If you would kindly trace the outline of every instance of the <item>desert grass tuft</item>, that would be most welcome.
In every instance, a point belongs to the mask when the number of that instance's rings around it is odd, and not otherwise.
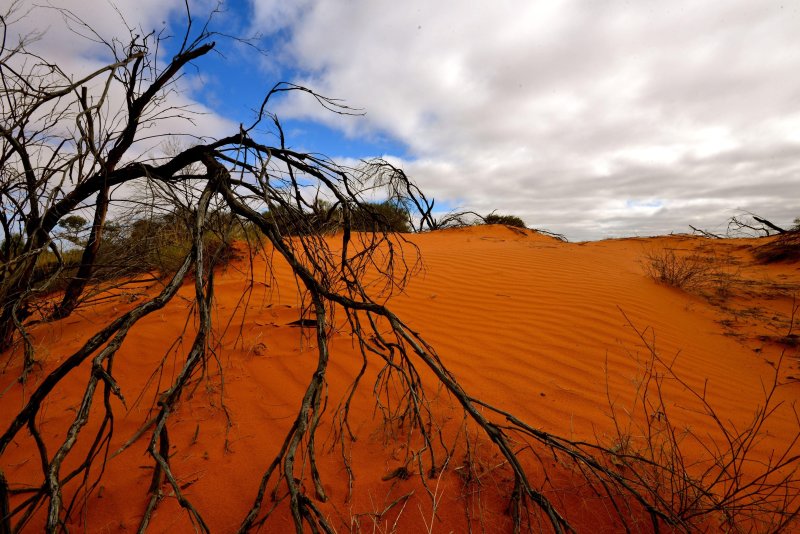
[[[666,248],[661,250],[647,252],[643,264],[646,274],[655,281],[684,290],[692,290],[700,288],[708,283],[714,272],[712,260],[708,258],[696,255],[677,255],[673,249]]]

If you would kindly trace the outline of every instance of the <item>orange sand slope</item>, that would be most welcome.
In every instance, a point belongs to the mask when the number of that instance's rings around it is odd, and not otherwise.
[[[429,342],[468,393],[512,413],[537,429],[572,439],[621,448],[642,442],[642,406],[635,401],[644,384],[656,391],[647,369],[659,374],[664,404],[652,405],[646,417],[656,429],[670,416],[673,426],[713,440],[723,440],[695,393],[702,394],[728,428],[746,429],[777,376],[773,404],[779,407],[766,421],[751,452],[755,461],[768,461],[770,450],[786,448],[800,429],[791,404],[800,391],[798,353],[792,329],[796,293],[800,287],[800,269],[794,264],[755,265],[749,251],[755,240],[711,240],[685,236],[622,239],[588,243],[563,243],[536,233],[492,225],[406,236],[419,250],[424,266],[403,292],[392,296],[386,305]],[[241,259],[219,271],[215,284],[214,320],[217,327],[205,373],[169,420],[170,465],[181,489],[212,532],[236,532],[255,499],[261,477],[280,448],[316,366],[316,330],[292,325],[303,313],[296,282],[278,261],[270,271],[263,252],[252,263]],[[405,462],[409,428],[387,428],[375,408],[373,388],[379,366],[372,361],[350,407],[350,427],[357,440],[350,442],[337,433],[336,410],[362,366],[362,357],[340,313],[331,340],[326,414],[317,433],[317,460],[326,499],[315,504],[337,532],[509,531],[513,526],[506,507],[513,477],[486,437],[467,426],[468,447],[463,444],[462,416],[454,400],[437,389],[431,375],[422,370],[421,379],[429,386],[432,415],[454,447],[448,469],[432,478],[416,476],[413,462]],[[113,369],[126,404],[111,396],[114,428],[103,473],[98,460],[85,484],[76,479],[64,487],[64,502],[72,506],[70,531],[117,532],[137,530],[147,504],[154,463],[146,449],[152,430],[144,424],[152,417],[158,394],[168,388],[188,353],[196,326],[192,317],[193,284],[188,281],[174,300],[133,327],[115,360]],[[31,331],[42,364],[24,387],[16,381],[21,368],[21,355],[4,356],[0,387],[0,431],[4,431],[44,377],[104,324],[159,291],[155,289],[98,303],[62,321],[38,326]],[[548,497],[565,508],[567,518],[578,531],[615,532],[620,528],[610,498],[582,489],[574,468],[531,457],[526,461]],[[91,366],[83,365],[70,374],[52,393],[38,421],[50,456],[62,444],[84,393]],[[21,505],[43,481],[35,440],[23,429],[0,458],[0,467],[12,490],[11,508]],[[689,291],[654,282],[645,272],[649,259],[666,251],[700,257],[710,268]],[[191,532],[195,527],[167,484],[150,522],[149,532]],[[284,488],[266,498],[261,514],[276,506],[263,528],[277,533],[293,529]],[[102,410],[102,394],[61,474],[77,467],[90,451]],[[42,529],[47,509],[45,502],[25,528],[32,532]],[[704,453],[702,442],[686,439],[687,461]],[[314,485],[304,471],[303,492],[314,500]],[[346,465],[353,466],[353,494],[349,495]],[[531,529],[548,528],[545,519],[533,517]],[[631,526],[645,532],[652,528],[647,518]],[[702,523],[714,531],[717,518],[711,515]],[[650,346],[662,360],[654,367]]]

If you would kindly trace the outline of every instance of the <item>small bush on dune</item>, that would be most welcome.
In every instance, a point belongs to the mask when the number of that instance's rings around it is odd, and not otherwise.
[[[409,210],[400,203],[386,200],[382,202],[366,202],[350,206],[346,213],[341,206],[335,207],[323,201],[317,201],[313,206],[313,211],[304,211],[293,205],[286,204],[274,206],[262,214],[272,223],[276,225],[283,235],[292,236],[319,234],[329,234],[343,229],[345,225],[345,218],[349,217],[350,230],[358,232],[373,232],[406,233],[412,231]]]
[[[24,246],[24,239],[22,235],[14,233],[7,239],[3,239],[0,243],[0,263],[5,264],[20,255]]]
[[[505,215],[497,214],[493,212],[483,218],[485,224],[500,224],[520,228],[527,228],[525,222],[519,217],[512,215]]]
[[[178,269],[186,256],[192,248],[191,232],[176,211],[165,214],[128,221],[107,221],[103,240],[100,246],[93,272],[83,299],[88,301],[96,294],[110,287],[120,287],[132,281],[140,280],[142,274],[162,278],[172,276]],[[32,282],[38,286],[42,295],[64,291],[77,274],[82,260],[82,248],[67,248],[55,253],[50,248],[40,253],[32,273]],[[228,231],[232,221],[228,220],[212,221],[205,233],[205,252],[204,263],[206,269],[227,264],[241,256],[232,244],[232,232]],[[73,231],[71,235],[64,238],[75,245],[77,232]],[[222,213],[222,219],[228,216]]]
[[[277,228],[282,235],[290,236],[309,235],[319,230],[318,216],[310,212],[304,212],[291,204],[270,206],[269,210],[263,212],[262,215],[273,225]]]
[[[190,227],[191,214],[181,213],[181,209],[165,214],[135,221],[127,228],[120,226],[101,247],[99,262],[101,267],[119,268],[124,265],[126,273],[133,274],[156,271],[162,276],[170,276],[175,273],[192,247],[192,237]],[[213,265],[224,265],[237,257],[229,234],[236,221],[227,213],[215,213],[210,214],[209,229],[204,232],[206,269]]]
[[[408,210],[403,206],[397,203],[388,201],[377,203],[366,203],[358,209],[351,212],[351,228],[356,231],[377,232],[391,232],[406,233],[411,231],[410,219]]]
[[[659,251],[652,251],[646,254],[644,264],[645,273],[655,281],[681,289],[695,289],[705,284],[713,272],[711,260],[695,255],[678,256],[673,249],[664,249]]]
[[[790,262],[795,262],[800,261],[800,228],[780,234],[775,240],[769,243],[755,247],[752,252],[757,261],[761,263]]]

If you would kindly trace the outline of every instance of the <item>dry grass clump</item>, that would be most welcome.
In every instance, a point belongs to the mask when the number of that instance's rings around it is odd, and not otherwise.
[[[655,281],[678,288],[687,290],[696,289],[706,284],[714,274],[713,262],[709,258],[696,255],[677,255],[673,249],[666,248],[658,251],[651,251],[645,255],[643,264],[646,274]]]
[[[615,429],[606,450],[612,465],[620,469],[620,476],[627,486],[636,488],[651,501],[668,511],[676,531],[702,531],[715,524],[721,532],[793,532],[800,512],[798,493],[797,445],[800,441],[800,431],[796,431],[780,444],[768,445],[764,442],[767,424],[781,410],[787,409],[798,419],[795,405],[784,406],[777,394],[783,359],[782,355],[770,380],[762,384],[764,397],[745,424],[736,424],[722,415],[709,399],[707,381],[700,390],[691,385],[674,371],[675,359],[665,360],[656,350],[654,337],[636,327],[623,312],[630,327],[635,330],[648,355],[641,363],[641,374],[634,382],[636,392],[632,404],[620,407],[607,388],[610,413]],[[712,426],[700,432],[679,421],[679,408],[669,400],[668,389],[677,385],[694,398],[692,411],[702,415]]]
[[[649,277],[657,282],[699,294],[713,303],[719,303],[725,301],[735,293],[735,289],[744,283],[739,274],[738,261],[729,255],[719,256],[713,253],[707,254],[677,254],[674,249],[665,248],[660,250],[654,250],[646,254],[643,263],[645,272]]]
[[[766,244],[755,247],[752,252],[757,261],[761,263],[790,262],[796,262],[800,260],[800,230],[793,230],[780,235],[774,240]]]

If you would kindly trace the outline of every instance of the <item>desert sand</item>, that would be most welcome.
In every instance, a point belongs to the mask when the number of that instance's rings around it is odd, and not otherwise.
[[[571,439],[612,446],[620,439],[611,414],[624,426],[628,409],[637,418],[635,400],[654,350],[683,382],[667,377],[663,383],[664,404],[675,424],[713,441],[720,438],[693,392],[703,394],[723,421],[745,428],[775,380],[774,404],[782,403],[760,431],[753,458],[767,460],[772,449],[786,447],[799,431],[791,403],[800,395],[800,372],[793,325],[800,271],[795,263],[755,264],[749,250],[762,241],[673,236],[566,244],[536,232],[501,226],[480,226],[404,236],[418,249],[422,264],[405,289],[389,298],[386,305],[428,341],[468,393],[512,413],[535,428]],[[219,270],[216,277],[213,352],[202,377],[169,420],[170,462],[184,495],[194,504],[212,532],[235,532],[254,500],[262,474],[277,453],[316,365],[315,330],[291,323],[303,318],[296,282],[279,262],[267,268],[268,249],[252,260],[239,259]],[[336,318],[327,377],[328,406],[318,434],[317,459],[327,500],[316,504],[338,532],[482,532],[507,532],[513,527],[506,509],[509,473],[485,436],[467,433],[474,466],[468,467],[462,438],[446,470],[433,477],[401,476],[403,439],[395,440],[376,412],[373,387],[377,367],[372,362],[351,404],[350,425],[357,440],[347,445],[355,480],[351,496],[338,435],[332,432],[337,406],[362,366],[362,357],[341,315]],[[191,344],[191,282],[186,282],[176,299],[134,326],[116,358],[114,372],[126,404],[113,397],[114,430],[104,474],[90,494],[65,487],[65,502],[87,503],[69,529],[74,532],[135,532],[147,503],[154,461],[147,453],[149,429],[129,443],[152,416],[158,392],[168,387]],[[159,290],[139,288],[98,302],[61,321],[36,326],[31,332],[43,361],[24,386],[17,382],[22,358],[4,356],[0,385],[0,430],[4,431],[43,378],[103,325]],[[553,466],[551,483],[544,486],[549,496],[566,507],[568,519],[579,532],[617,532],[619,527],[607,498],[589,493],[563,466]],[[83,364],[56,387],[41,415],[42,438],[52,451],[62,441],[83,394],[91,366]],[[647,256],[666,249],[704,257],[716,273],[690,291],[654,281],[646,272]],[[0,466],[13,491],[41,485],[42,475],[33,438],[23,429],[0,458]],[[153,513],[149,532],[192,532],[190,518],[168,489]],[[434,415],[454,440],[462,417],[453,398],[431,392]],[[294,530],[286,501],[280,501],[262,531],[283,532]],[[28,524],[25,531],[40,531],[46,506]],[[702,446],[687,439],[687,455],[703,455]],[[465,471],[473,468],[481,482],[465,483]],[[29,495],[21,491],[11,496],[12,509]],[[313,499],[312,483],[304,480],[305,493]],[[76,448],[86,452],[90,444],[79,439]],[[89,442],[96,416],[85,430]],[[66,464],[75,467],[81,453]],[[646,520],[637,527],[648,532]]]

